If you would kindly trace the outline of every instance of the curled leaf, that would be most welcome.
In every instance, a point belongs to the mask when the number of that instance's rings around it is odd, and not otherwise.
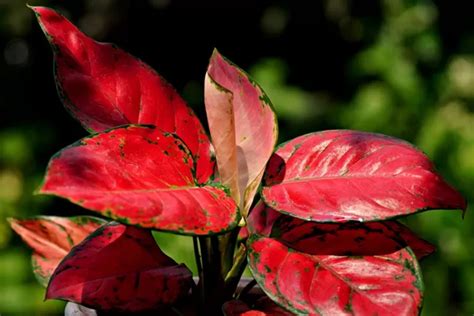
[[[348,255],[345,248],[341,253],[342,245],[347,243],[346,231],[339,230],[321,234],[320,238],[331,238],[326,242],[321,242],[317,245],[325,245],[324,249],[319,249],[312,243],[305,243],[304,235],[298,240],[293,240],[293,244],[301,248],[297,250],[276,239],[254,235],[248,241],[249,251],[248,258],[250,268],[257,282],[272,300],[298,314],[337,315],[418,315],[422,301],[422,282],[420,270],[414,254],[407,247],[392,240],[382,234],[368,235],[351,248],[354,252]],[[389,245],[373,250],[372,245]]]
[[[197,178],[200,183],[207,183],[214,170],[214,163],[211,157],[211,144],[198,118],[174,89],[149,66],[112,44],[97,42],[87,36],[63,16],[51,9],[44,7],[32,7],[45,34],[53,49],[55,64],[55,76],[58,92],[64,105],[75,118],[87,129],[94,132],[100,132],[120,125],[133,124],[152,124],[167,132],[176,133],[186,144],[197,161]]]

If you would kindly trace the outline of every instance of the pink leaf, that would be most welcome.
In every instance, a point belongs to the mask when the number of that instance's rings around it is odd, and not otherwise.
[[[218,52],[214,50],[206,76],[205,85],[205,101],[211,136],[214,143],[219,174],[222,182],[229,185],[233,196],[240,206],[243,214],[247,213],[262,177],[265,166],[274,148],[277,138],[277,128],[276,117],[268,98],[260,87],[249,78],[247,74],[221,56]]]
[[[107,221],[101,219],[87,216],[69,217],[42,216],[25,219],[8,219],[13,230],[32,248],[34,252],[32,256],[33,271],[39,282],[44,286],[46,286],[51,275],[61,260],[65,257],[72,247],[79,243],[99,227]]]

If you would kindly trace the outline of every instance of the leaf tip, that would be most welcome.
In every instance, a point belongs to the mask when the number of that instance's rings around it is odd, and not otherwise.
[[[7,217],[6,220],[10,226],[12,230],[16,232],[17,234],[22,235],[20,234],[21,228],[21,221],[18,219],[11,217]]]
[[[37,10],[38,6],[31,5],[28,3],[25,4],[27,8],[31,9],[32,11],[36,13],[36,8]]]
[[[42,13],[50,11],[51,12],[55,10],[46,7],[30,5],[31,4],[26,4],[26,7],[32,10],[38,19],[39,18],[40,18]]]
[[[211,56],[211,60],[218,58],[222,58],[222,55],[217,48],[213,48],[212,54]]]
[[[211,56],[208,69],[208,73],[209,73],[211,68],[216,67],[222,68],[221,67],[223,66],[219,65],[219,64],[226,60],[224,56],[216,49],[218,48],[214,48]]]
[[[35,189],[34,190],[32,193],[34,196],[42,195],[45,195],[49,193],[48,191],[44,189],[44,184],[41,184],[40,186]]]

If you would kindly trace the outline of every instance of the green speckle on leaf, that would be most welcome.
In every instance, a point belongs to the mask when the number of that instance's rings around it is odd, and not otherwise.
[[[396,275],[395,274],[394,279],[398,281],[401,280],[405,279],[405,276],[403,275]]]
[[[353,313],[353,308],[351,302],[347,303],[344,307],[344,311],[348,312],[349,313]]]
[[[404,264],[405,269],[409,270],[414,276],[418,276],[417,275],[415,268],[415,267],[411,261],[407,259],[405,259]]]

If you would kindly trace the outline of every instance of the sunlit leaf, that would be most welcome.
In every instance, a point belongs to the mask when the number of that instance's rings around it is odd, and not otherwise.
[[[72,23],[52,9],[41,7],[32,7],[45,34],[53,49],[55,64],[55,75],[58,92],[65,106],[71,113],[88,130],[98,132],[121,125],[130,124],[152,124],[167,132],[177,133],[184,141],[197,160],[197,179],[202,183],[206,182],[213,173],[214,163],[211,158],[210,142],[199,120],[175,90],[168,83],[146,64],[111,44],[96,42],[77,29]]]
[[[231,188],[232,194],[241,207],[242,212],[246,214],[252,202],[264,171],[265,166],[273,151],[277,138],[277,126],[276,117],[268,98],[261,88],[249,78],[247,74],[224,58],[215,50],[211,58],[205,81],[205,102],[211,136],[214,144],[220,180]]]
[[[271,158],[264,178],[265,186],[261,194],[266,204],[283,213],[308,220],[321,222],[372,221],[387,219],[410,214],[430,209],[466,209],[466,203],[460,194],[450,186],[435,172],[432,164],[424,154],[406,142],[383,135],[352,131],[339,130],[309,134],[296,138],[281,146]]]
[[[115,129],[85,138],[61,151],[51,159],[41,193],[64,197],[77,204],[123,222],[149,228],[186,234],[201,235],[220,233],[231,229],[237,225],[239,218],[237,207],[231,197],[227,195],[224,188],[217,185],[198,185],[193,175],[193,159],[183,142],[172,134],[163,133],[156,128],[132,126]]]

